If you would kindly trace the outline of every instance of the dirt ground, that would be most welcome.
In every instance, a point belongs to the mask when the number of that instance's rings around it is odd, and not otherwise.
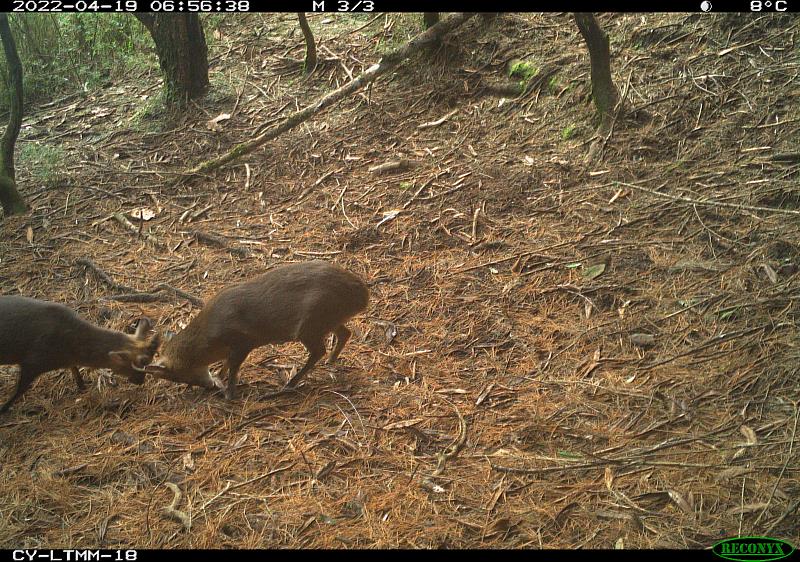
[[[586,49],[569,14],[505,14],[489,25],[473,17],[435,52],[415,56],[394,73],[214,175],[176,183],[179,173],[222,152],[357,75],[404,38],[402,25],[422,25],[408,15],[310,18],[327,60],[308,78],[294,62],[304,51],[293,14],[232,15],[220,29],[211,55],[213,92],[204,103],[165,127],[136,113],[161,86],[155,71],[28,111],[19,142],[60,146],[67,158],[55,181],[42,184],[22,165],[17,178],[33,212],[0,222],[0,291],[64,302],[101,326],[130,331],[141,314],[155,319],[159,332],[181,329],[198,308],[160,285],[164,283],[205,300],[224,287],[283,263],[323,257],[363,275],[373,295],[369,311],[350,323],[356,332],[335,367],[318,366],[297,393],[266,400],[287,370],[306,359],[300,344],[260,348],[242,365],[239,400],[150,378],[139,388],[102,372],[90,373],[91,388],[80,394],[67,370],[46,374],[0,421],[0,543],[4,547],[263,547],[702,548],[736,535],[765,535],[800,543],[800,445],[796,440],[800,394],[800,189],[799,21],[795,17],[680,14],[605,14],[599,20],[611,36],[615,80],[628,101],[596,163],[583,163],[596,134]],[[533,63],[542,76],[518,99],[496,93],[514,58]],[[133,291],[155,294],[153,303],[108,300]],[[0,366],[2,396],[13,388],[16,369]],[[117,222],[114,213],[128,215],[137,233]],[[374,167],[398,160],[404,165],[388,172]]]

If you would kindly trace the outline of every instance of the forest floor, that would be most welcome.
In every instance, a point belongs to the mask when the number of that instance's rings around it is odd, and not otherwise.
[[[19,142],[59,149],[65,160],[43,180],[23,165],[17,177],[32,212],[0,221],[0,290],[65,303],[100,325],[129,332],[141,314],[156,320],[158,332],[181,329],[198,310],[188,301],[158,287],[165,283],[206,300],[219,290],[280,264],[319,258],[332,260],[365,277],[373,295],[368,312],[350,322],[355,331],[337,366],[318,366],[296,393],[266,400],[287,370],[306,359],[301,344],[262,347],[251,354],[240,372],[240,398],[152,379],[138,388],[101,371],[90,374],[91,388],[79,393],[67,370],[43,375],[0,421],[0,544],[4,547],[263,547],[704,548],[736,535],[766,535],[800,542],[800,445],[796,438],[800,392],[800,159],[800,50],[796,17],[682,14],[604,14],[599,20],[611,37],[614,75],[628,102],[596,164],[583,164],[595,133],[587,50],[569,14],[504,14],[490,25],[473,17],[435,51],[416,55],[388,76],[212,176],[176,183],[179,173],[226,150],[362,72],[400,37],[411,15],[309,18],[326,60],[307,78],[295,61],[305,52],[294,14],[234,15],[216,31],[219,48],[211,54],[212,94],[168,126],[140,110],[161,88],[157,71],[29,110]],[[528,92],[517,99],[496,94],[515,58],[541,70]],[[132,289],[157,295],[152,303],[108,300]],[[0,366],[1,395],[11,392],[17,368]],[[88,258],[117,285],[110,285],[79,261]],[[128,216],[137,233],[113,219],[116,212]]]

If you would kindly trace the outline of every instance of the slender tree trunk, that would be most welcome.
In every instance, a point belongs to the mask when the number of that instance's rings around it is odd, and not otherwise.
[[[436,24],[440,21],[439,12],[427,12],[423,13],[423,17],[426,30],[430,28]]]
[[[27,207],[24,201],[17,191],[15,179],[14,153],[15,145],[21,125],[23,110],[23,78],[22,67],[13,37],[9,25],[7,14],[0,12],[0,34],[7,63],[9,75],[8,91],[9,95],[9,121],[0,143],[0,202],[6,215],[20,214],[27,211]]]
[[[189,100],[200,98],[205,94],[209,85],[207,47],[202,27],[197,14],[167,14],[135,13],[135,17],[148,29],[154,41],[161,69],[164,75],[164,86],[165,98],[169,104],[183,106]]]
[[[601,123],[606,124],[610,118],[619,98],[618,91],[611,77],[611,65],[609,41],[607,34],[603,31],[593,14],[589,13],[575,13],[574,17],[577,25],[589,49],[591,69],[592,95],[596,109],[601,119]]]
[[[305,73],[309,74],[313,71],[317,64],[317,57],[315,41],[313,34],[305,15],[303,12],[297,12],[299,23],[305,39],[306,44]]]

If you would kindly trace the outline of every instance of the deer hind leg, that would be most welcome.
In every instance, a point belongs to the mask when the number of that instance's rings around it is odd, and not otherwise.
[[[329,356],[327,360],[328,364],[334,363],[350,338],[353,333],[343,324],[334,329],[334,333],[336,337],[336,344]]]
[[[241,365],[251,350],[249,349],[242,349],[232,350],[225,362],[224,366],[228,373],[228,382],[225,395],[228,400],[233,400],[236,398],[237,392],[238,371]]]
[[[80,372],[79,368],[75,366],[70,368],[73,378],[77,386],[80,391],[84,391],[86,387],[84,381]]]
[[[309,355],[304,367],[286,382],[286,388],[294,388],[302,379],[326,353],[324,335],[317,335],[303,338],[301,341],[308,351]]]
[[[31,386],[34,381],[43,371],[28,366],[22,365],[20,367],[18,379],[14,393],[11,397],[0,409],[0,413],[6,412],[15,401]]]

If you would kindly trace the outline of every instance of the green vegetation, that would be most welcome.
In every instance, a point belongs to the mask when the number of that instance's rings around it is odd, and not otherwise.
[[[26,142],[19,145],[19,161],[25,169],[29,170],[36,182],[48,187],[57,187],[66,179],[65,164],[65,153],[60,147],[34,142]]]
[[[566,141],[575,136],[576,129],[576,125],[572,124],[564,128],[561,133],[562,140]]]
[[[381,55],[391,52],[407,41],[425,30],[422,13],[397,13],[391,15],[394,19],[394,24],[390,32],[382,35],[376,46],[376,52]]]
[[[523,86],[532,78],[538,74],[539,68],[535,65],[529,62],[518,60],[511,61],[509,68],[509,77],[513,79],[518,79]]]
[[[169,109],[164,99],[163,91],[159,91],[150,96],[139,104],[129,119],[128,123],[131,128],[140,132],[162,132],[169,129],[172,125],[169,119]]]
[[[153,44],[145,30],[131,14],[92,14],[64,13],[54,14],[15,13],[9,15],[10,26],[16,41],[23,67],[25,104],[42,103],[78,90],[92,89],[120,76],[157,68],[157,60],[150,52]],[[0,110],[7,111],[6,91],[7,71],[5,59],[0,56],[0,72],[3,78],[0,88]]]

